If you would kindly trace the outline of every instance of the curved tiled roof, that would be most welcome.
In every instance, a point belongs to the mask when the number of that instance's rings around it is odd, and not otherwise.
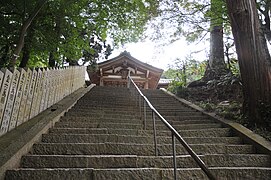
[[[160,69],[158,68],[143,62],[133,57],[132,57],[130,53],[126,51],[125,51],[121,53],[120,54],[120,55],[116,57],[100,63],[98,63],[99,67],[105,66],[115,62],[116,61],[117,61],[123,58],[124,57],[126,57],[137,64],[138,64],[146,68],[147,69],[149,69],[156,72],[161,73],[163,72],[163,69]]]

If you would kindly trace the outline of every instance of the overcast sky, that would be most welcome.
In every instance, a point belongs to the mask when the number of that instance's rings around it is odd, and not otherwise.
[[[209,48],[209,44],[208,43],[204,44],[204,43],[188,45],[185,40],[181,40],[177,41],[172,44],[165,46],[158,46],[153,42],[149,40],[144,41],[146,42],[130,43],[129,43],[118,49],[115,49],[109,57],[109,59],[113,58],[117,56],[122,52],[126,50],[128,52],[134,57],[139,60],[143,62],[147,63],[158,68],[164,69],[164,70],[168,69],[169,65],[174,65],[174,61],[178,58],[184,60],[186,56],[187,56],[193,52],[198,51],[202,51],[199,53],[194,53],[193,56],[196,60],[202,61],[207,59],[207,53]]]

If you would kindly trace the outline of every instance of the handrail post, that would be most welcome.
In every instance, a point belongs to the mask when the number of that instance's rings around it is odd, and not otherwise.
[[[146,125],[147,127],[146,122],[146,101],[145,100],[143,101],[144,105],[144,130],[146,130]]]
[[[130,74],[130,70],[128,73],[127,80],[128,80],[127,84],[127,88],[130,89],[131,80],[130,77],[131,79]]]
[[[177,167],[176,152],[176,145],[174,133],[172,131],[172,144],[173,156],[173,160],[174,174],[174,180],[177,180]]]
[[[135,104],[137,107],[137,97],[136,90],[133,86],[134,91],[133,89],[133,95],[135,99]]]
[[[154,140],[154,144],[155,148],[154,146],[155,153],[155,156],[158,156],[157,142],[156,129],[155,114],[153,110],[152,111],[152,116],[153,122],[153,126]]]
[[[142,95],[141,100],[142,98],[141,105],[141,120],[145,121],[144,120],[144,97]]]
[[[137,97],[137,101],[138,103],[137,105],[140,109],[140,94],[138,93]]]
[[[142,109],[141,111],[142,103],[141,105],[142,97],[141,98],[140,93],[138,97],[139,99],[139,109],[140,113],[139,111],[140,115],[139,113],[140,117],[141,119],[142,117],[142,111],[141,113]]]
[[[135,102],[136,108],[137,106],[137,99],[138,101],[137,97],[136,88],[134,91]]]

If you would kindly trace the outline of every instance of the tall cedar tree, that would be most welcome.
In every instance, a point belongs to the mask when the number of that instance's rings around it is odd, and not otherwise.
[[[267,48],[267,44],[260,24],[257,12],[255,0],[226,0],[228,12],[230,19],[238,56],[241,75],[243,84],[244,98],[244,107],[245,113],[248,117],[249,122],[252,126],[253,124],[260,125],[271,129],[271,60],[269,52]]]

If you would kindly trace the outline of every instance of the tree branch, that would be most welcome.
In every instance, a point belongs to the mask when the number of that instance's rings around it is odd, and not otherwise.
[[[18,42],[17,41],[16,47],[12,56],[9,66],[14,67],[16,64],[16,60],[17,60],[22,49],[23,48],[25,35],[29,26],[30,26],[33,20],[37,15],[39,13],[43,6],[48,0],[39,0],[39,1],[36,6],[34,10],[27,20],[24,22],[21,28],[21,29]]]

